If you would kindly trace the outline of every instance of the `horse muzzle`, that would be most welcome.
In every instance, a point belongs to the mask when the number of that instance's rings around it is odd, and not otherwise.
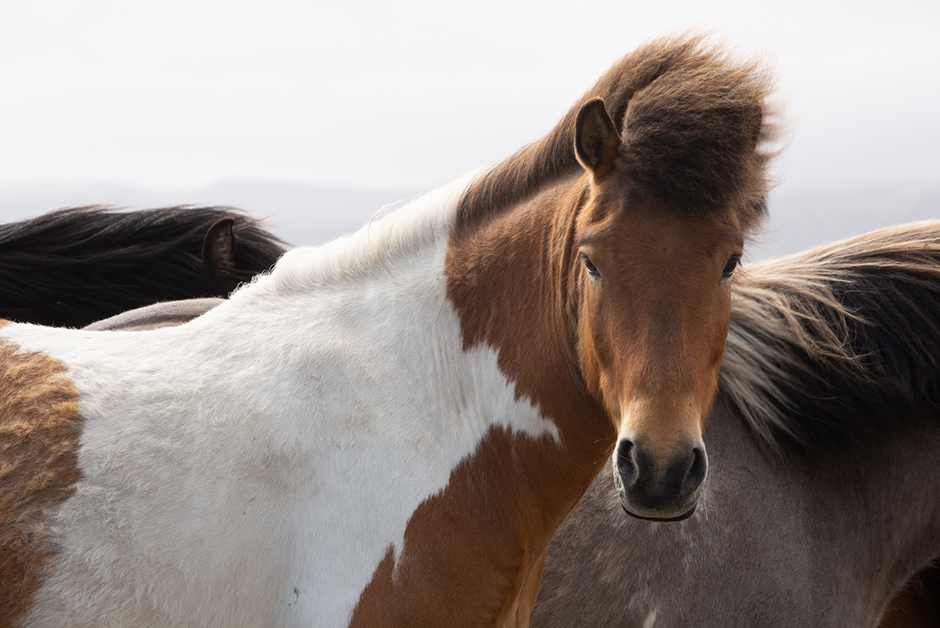
[[[655,457],[641,443],[626,439],[619,440],[613,459],[614,480],[623,507],[626,513],[637,518],[660,521],[678,521],[689,517],[694,513],[707,470],[707,460],[704,444],[700,441],[691,443],[669,457]]]

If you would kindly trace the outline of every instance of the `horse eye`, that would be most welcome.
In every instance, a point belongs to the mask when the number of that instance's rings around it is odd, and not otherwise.
[[[586,254],[582,253],[581,256],[582,261],[586,269],[591,276],[596,278],[600,276],[598,269],[594,265]]]
[[[739,255],[732,255],[729,259],[724,268],[722,274],[722,279],[725,280],[730,279],[740,262],[741,258]]]

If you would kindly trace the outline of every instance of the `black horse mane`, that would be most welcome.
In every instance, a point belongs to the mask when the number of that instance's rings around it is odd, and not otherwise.
[[[730,401],[759,440],[791,459],[833,468],[850,456],[856,459],[896,430],[920,429],[937,421],[940,398],[940,222],[926,222],[884,229],[792,256],[765,262],[735,278],[732,318],[719,389]]]
[[[29,220],[0,225],[0,318],[57,326],[78,327],[138,307],[160,301],[226,295],[241,283],[270,268],[285,250],[285,244],[263,228],[261,222],[231,207],[173,207],[127,212],[96,206],[58,210]],[[216,247],[211,239],[217,238],[222,245]]]

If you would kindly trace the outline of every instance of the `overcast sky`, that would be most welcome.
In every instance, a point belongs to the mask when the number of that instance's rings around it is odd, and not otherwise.
[[[314,184],[422,188],[442,183],[471,168],[497,160],[544,134],[612,62],[649,38],[690,27],[709,29],[747,54],[763,54],[777,68],[781,95],[789,116],[790,147],[780,165],[787,186],[842,185],[936,181],[940,135],[940,4],[937,0],[878,2],[700,0],[643,2],[479,0],[464,3],[412,0],[320,1],[164,0],[144,3],[125,0],[0,0],[0,187],[43,184],[112,183],[156,189],[194,189],[231,179],[254,179]]]

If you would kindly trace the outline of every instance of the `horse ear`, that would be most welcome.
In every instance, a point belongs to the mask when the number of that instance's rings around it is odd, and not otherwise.
[[[611,170],[622,140],[614,123],[607,112],[603,100],[599,98],[594,98],[585,103],[578,112],[576,123],[575,142],[576,155],[579,162],[596,177],[602,176]]]
[[[213,223],[208,229],[204,238],[201,254],[201,259],[207,264],[218,269],[235,269],[235,252],[236,246],[234,230],[234,217],[228,216]]]

